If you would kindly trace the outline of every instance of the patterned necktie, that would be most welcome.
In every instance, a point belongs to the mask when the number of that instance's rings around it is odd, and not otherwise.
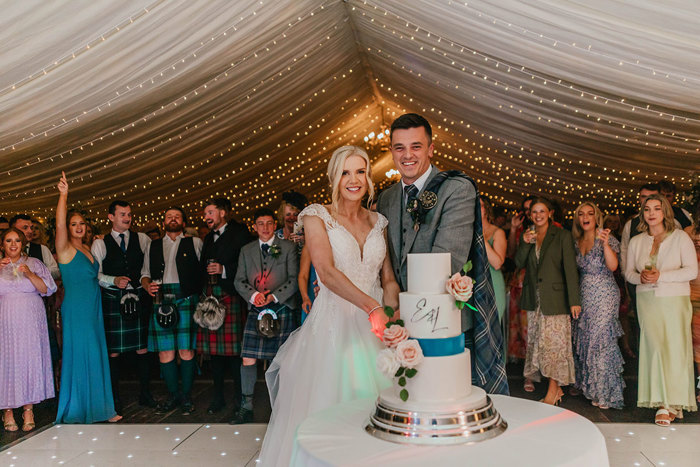
[[[123,253],[127,252],[126,251],[125,236],[124,232],[119,234],[120,240],[120,247]]]
[[[270,246],[268,244],[264,243],[261,245],[261,249],[264,256],[266,257],[268,254]]]
[[[418,189],[415,185],[411,184],[404,187],[404,193],[406,197],[406,205],[407,207],[410,203],[410,202],[416,199],[419,190]]]

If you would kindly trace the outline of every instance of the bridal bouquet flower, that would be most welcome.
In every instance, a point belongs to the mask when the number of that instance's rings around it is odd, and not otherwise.
[[[379,353],[377,360],[377,369],[391,379],[396,379],[396,382],[402,389],[399,394],[400,398],[405,401],[409,398],[409,392],[405,387],[407,383],[407,379],[412,378],[418,373],[417,366],[422,362],[424,357],[418,341],[411,339],[408,330],[404,327],[404,323],[401,319],[387,324],[384,330],[382,340],[387,347]],[[391,319],[394,315],[394,310],[390,307],[385,307],[384,312]]]

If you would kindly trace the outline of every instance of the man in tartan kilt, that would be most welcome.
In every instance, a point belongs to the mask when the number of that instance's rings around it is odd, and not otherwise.
[[[161,370],[164,377],[169,395],[166,401],[158,406],[158,413],[166,413],[181,405],[182,415],[189,415],[194,409],[191,393],[196,367],[194,358],[196,345],[197,327],[193,319],[201,287],[201,274],[199,260],[202,248],[202,242],[198,237],[184,237],[184,230],[187,220],[184,210],[179,207],[172,207],[164,213],[164,228],[166,235],[161,239],[152,241],[145,256],[141,277],[142,286],[152,296],[163,302],[163,309],[169,304],[175,304],[179,318],[173,327],[163,327],[156,318],[161,305],[154,304],[154,312],[150,321],[148,345],[149,351],[158,352]],[[182,362],[178,370],[176,359],[176,350]],[[181,377],[182,383],[181,391],[178,381]]]
[[[254,229],[260,238],[242,247],[235,279],[235,289],[248,302],[249,311],[243,337],[242,352],[241,381],[242,397],[240,409],[231,421],[232,424],[253,422],[253,400],[254,388],[257,376],[256,360],[272,360],[281,346],[298,325],[298,258],[295,244],[287,240],[277,238],[274,232],[276,226],[274,212],[267,208],[260,208],[254,214]],[[279,334],[272,337],[265,337],[258,332],[257,323],[261,310],[272,310],[277,316],[279,323]]]
[[[122,353],[135,351],[137,355],[137,369],[140,386],[139,405],[155,408],[156,404],[150,392],[150,357],[147,344],[151,302],[150,298],[140,285],[140,278],[144,255],[151,241],[145,234],[130,230],[132,216],[130,203],[123,200],[115,200],[109,206],[108,217],[113,226],[111,232],[102,239],[96,239],[93,243],[91,250],[93,256],[100,266],[98,276],[102,294],[102,307],[110,367],[110,372],[115,409],[119,415],[122,411],[122,404],[118,389],[120,378],[120,362],[119,358]],[[121,312],[122,300],[126,294],[132,294],[138,297],[136,316],[123,316]]]
[[[211,356],[211,364],[214,387],[214,395],[208,410],[209,415],[219,411],[225,406],[224,391],[224,375],[226,368],[233,368],[234,389],[233,396],[236,405],[240,399],[240,379],[242,328],[242,299],[236,292],[234,285],[240,249],[252,239],[246,226],[238,223],[233,219],[226,221],[232,209],[230,201],[222,197],[206,202],[204,209],[205,221],[210,230],[203,241],[201,264],[205,296],[213,295],[225,309],[224,323],[216,330],[199,327],[197,337],[197,351]]]

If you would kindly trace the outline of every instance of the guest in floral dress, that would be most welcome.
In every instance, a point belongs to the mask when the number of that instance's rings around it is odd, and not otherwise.
[[[33,405],[47,399],[54,397],[54,389],[49,338],[44,304],[41,297],[50,295],[56,291],[56,285],[49,271],[43,263],[35,258],[28,257],[23,253],[27,242],[25,235],[14,227],[2,232],[0,239],[0,248],[4,256],[0,263],[0,407],[3,411],[3,425],[7,431],[17,431],[18,427],[14,417],[13,408],[23,407],[23,431],[29,431],[34,428]]]
[[[579,282],[573,238],[569,232],[556,226],[551,222],[552,206],[548,200],[538,197],[531,204],[531,217],[535,227],[534,231],[529,229],[524,233],[515,257],[516,266],[527,268],[520,303],[522,310],[528,310],[528,343],[524,373],[525,378],[539,382],[541,375],[549,379],[548,390],[543,402],[556,405],[563,395],[561,386],[575,383],[575,369],[573,359],[571,333],[571,317],[577,319],[580,313]]]
[[[596,205],[590,202],[584,202],[575,210],[573,232],[577,253],[576,259],[580,276],[581,312],[579,319],[575,321],[573,330],[576,374],[576,386],[593,405],[603,409],[624,407],[623,392],[625,385],[622,375],[624,362],[617,342],[623,331],[618,318],[620,298],[620,292],[613,275],[618,266],[619,242],[608,229],[602,228],[602,214]]]

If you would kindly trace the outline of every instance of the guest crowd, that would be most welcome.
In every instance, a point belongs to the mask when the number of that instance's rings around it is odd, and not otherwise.
[[[128,201],[116,200],[109,207],[110,230],[103,235],[78,212],[67,212],[68,183],[64,175],[58,183],[59,197],[56,214],[55,254],[48,248],[43,224],[22,213],[0,221],[0,406],[5,431],[20,430],[14,409],[21,408],[21,430],[34,429],[33,405],[58,395],[58,423],[117,422],[125,406],[119,390],[123,354],[131,353],[139,383],[138,403],[164,414],[179,409],[184,416],[195,410],[191,391],[199,363],[210,364],[214,391],[207,411],[214,414],[226,408],[224,378],[231,373],[234,383],[232,423],[252,422],[258,360],[271,360],[292,332],[302,324],[313,302],[316,276],[296,218],[308,201],[298,192],[285,193],[277,211],[262,207],[253,214],[253,237],[246,226],[234,220],[230,202],[222,198],[202,202],[204,226],[194,229],[182,207],[165,210],[162,225],[148,224],[137,231],[132,220],[132,208]],[[577,206],[569,227],[557,203],[542,197],[528,196],[509,220],[504,209],[481,196],[482,226],[498,312],[505,338],[503,356],[524,360],[524,390],[531,392],[543,377],[547,382],[543,403],[559,404],[567,385],[571,394],[582,394],[600,409],[624,407],[623,354],[638,361],[638,406],[658,409],[654,421],[662,426],[697,408],[694,361],[700,373],[700,213],[697,202],[692,215],[675,205],[675,186],[667,182],[643,185],[639,191],[639,210],[624,221],[616,213],[605,216],[592,201]],[[156,353],[167,391],[158,403],[150,391],[152,353]]]

